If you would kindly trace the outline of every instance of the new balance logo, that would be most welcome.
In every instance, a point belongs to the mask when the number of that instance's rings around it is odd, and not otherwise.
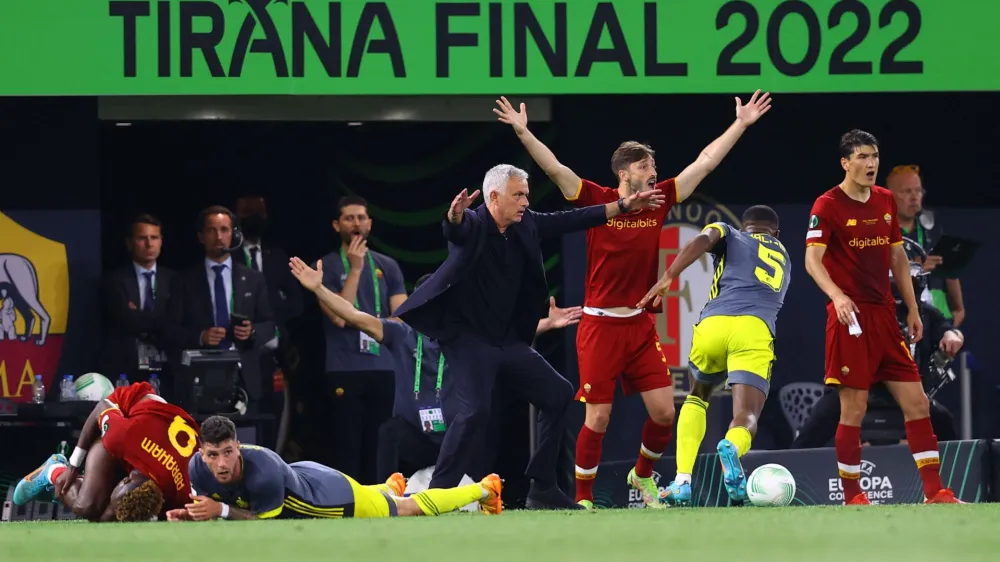
[[[856,226],[857,224],[857,220],[855,219],[848,219],[846,223],[846,226],[850,227],[852,226]]]

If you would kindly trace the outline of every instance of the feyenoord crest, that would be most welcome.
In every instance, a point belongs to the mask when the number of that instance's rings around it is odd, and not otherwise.
[[[702,308],[706,304],[714,273],[714,265],[710,255],[705,254],[683,272],[673,283],[664,300],[663,313],[655,316],[663,353],[669,368],[687,368],[693,327],[697,322]],[[685,202],[672,208],[665,220],[660,236],[659,277],[663,274],[666,267],[675,260],[681,248],[700,233],[706,225],[717,222],[724,222],[741,229],[741,221],[732,211],[707,197],[696,194]]]

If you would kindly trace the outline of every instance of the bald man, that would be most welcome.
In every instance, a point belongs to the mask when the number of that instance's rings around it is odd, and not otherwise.
[[[904,165],[893,168],[887,179],[886,185],[894,194],[898,208],[897,215],[903,236],[916,242],[927,251],[931,250],[943,234],[942,226],[936,223],[933,212],[922,208],[924,192],[919,166]],[[952,318],[955,326],[959,326],[965,318],[965,310],[960,280],[956,278],[947,278],[934,270],[943,263],[941,256],[929,255],[924,264],[924,269],[932,274],[929,284],[927,297],[917,295],[920,299],[932,304],[948,318]]]

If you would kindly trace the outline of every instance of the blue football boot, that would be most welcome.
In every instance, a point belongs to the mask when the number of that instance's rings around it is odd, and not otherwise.
[[[690,506],[692,501],[692,490],[690,482],[679,483],[673,480],[659,495],[659,501],[664,504],[681,507]]]
[[[20,480],[16,486],[14,492],[12,499],[14,504],[20,506],[31,502],[46,494],[51,494],[54,490],[54,486],[50,483],[46,477],[48,469],[55,464],[69,465],[65,456],[61,454],[56,454],[51,456],[39,467]]]
[[[727,439],[722,439],[717,446],[717,451],[723,474],[723,479],[726,490],[731,500],[735,504],[741,505],[749,499],[746,491],[747,481],[745,473],[739,458],[738,450],[734,444]]]

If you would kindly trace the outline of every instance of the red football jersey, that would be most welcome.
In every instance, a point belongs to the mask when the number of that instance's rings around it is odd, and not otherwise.
[[[657,281],[658,275],[659,245],[660,235],[666,215],[678,201],[675,177],[658,183],[655,187],[662,191],[666,198],[665,204],[655,210],[647,209],[609,219],[605,225],[587,230],[587,257],[588,261],[584,305],[597,308],[633,307]],[[615,202],[621,197],[616,189],[602,187],[588,180],[581,180],[581,184],[575,197],[570,199],[576,206],[581,207]]]
[[[128,418],[131,414],[132,408],[145,398],[165,402],[163,399],[158,396],[152,386],[146,382],[138,382],[122,387],[116,387],[114,391],[105,399],[115,406]]]
[[[889,190],[876,186],[872,186],[869,200],[863,203],[852,199],[838,185],[820,196],[813,205],[806,237],[806,245],[826,246],[823,263],[834,283],[857,304],[873,304],[894,306],[889,277],[892,246],[902,244],[902,237],[898,222],[895,198]]]
[[[110,455],[153,480],[162,491],[165,501],[164,509],[180,508],[190,501],[191,486],[188,471],[189,460],[198,447],[198,425],[186,412],[177,406],[151,399],[137,401],[132,405],[130,414],[126,416],[120,408],[111,408],[103,412],[97,420],[101,427],[103,445]]]

